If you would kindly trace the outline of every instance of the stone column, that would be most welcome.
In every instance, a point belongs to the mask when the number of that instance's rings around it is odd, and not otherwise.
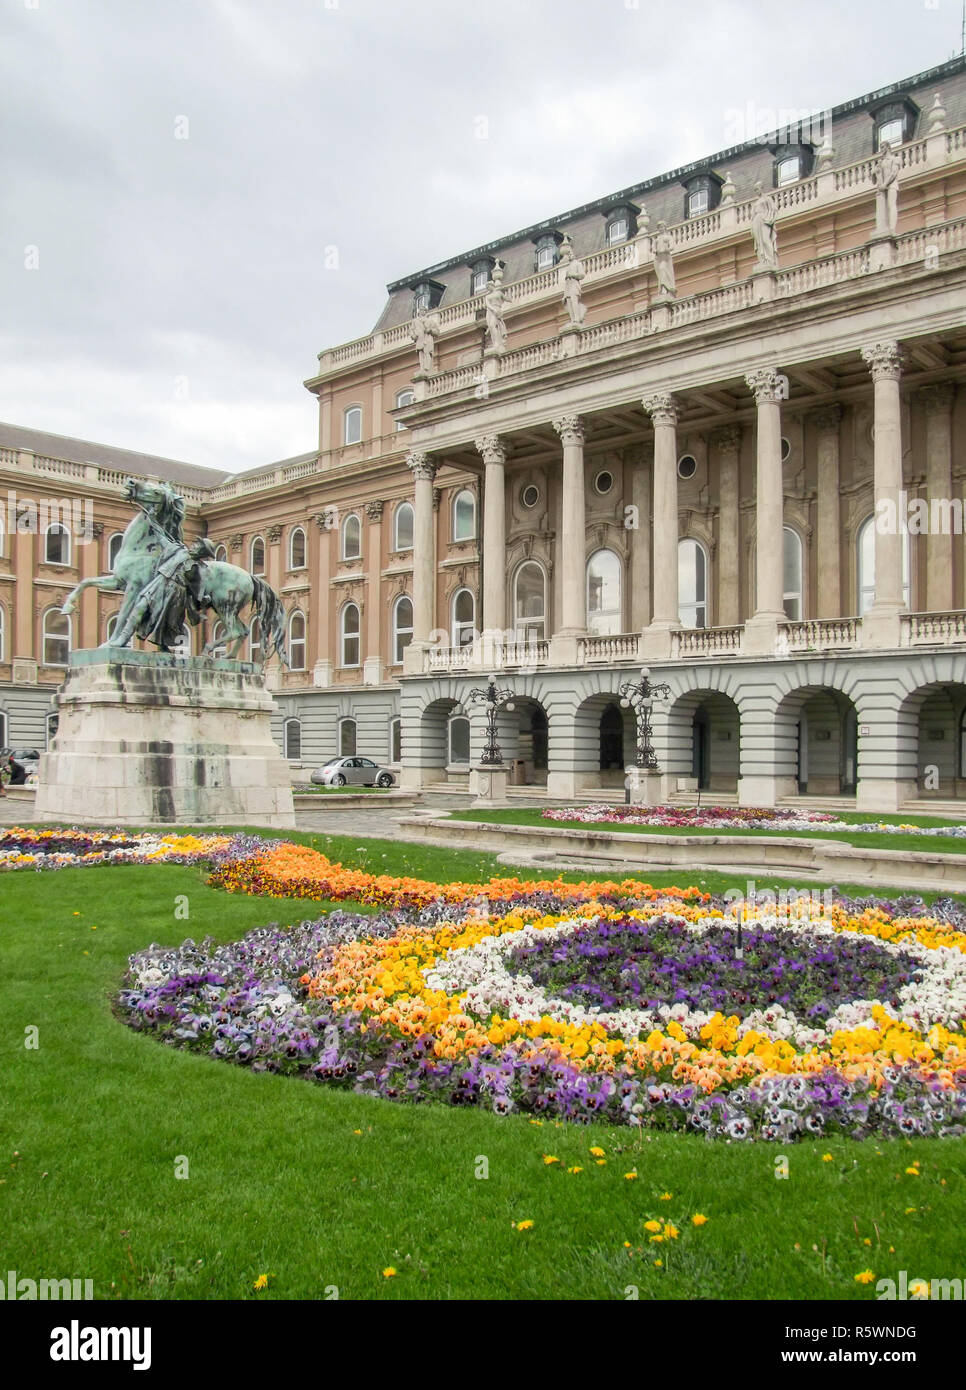
[[[650,621],[651,609],[651,476],[653,464],[653,449],[649,447],[625,451],[623,458],[625,485],[625,497],[629,496],[631,505],[635,508],[633,525],[626,518],[627,538],[630,548],[630,569],[628,581],[628,594],[625,600],[625,620],[628,631],[642,630]]]
[[[926,554],[925,563],[926,582],[925,610],[933,612],[949,612],[955,607],[952,519],[952,409],[956,388],[954,382],[942,382],[923,388],[916,397],[925,406],[925,454],[927,495],[930,513],[930,527],[925,539]],[[933,526],[933,513],[942,524],[938,529]],[[946,505],[934,508],[933,502]]]
[[[816,429],[817,473],[817,618],[833,619],[843,616],[841,589],[841,560],[842,538],[840,496],[840,427],[842,408],[836,403],[812,411],[809,417]]]
[[[408,673],[422,669],[422,654],[429,642],[434,625],[435,563],[435,520],[433,506],[433,483],[437,469],[436,463],[428,452],[414,451],[408,454],[406,461],[414,476],[413,619],[413,640],[405,654],[404,671]]]
[[[750,654],[774,654],[779,624],[785,621],[783,601],[783,490],[781,448],[781,418],[780,403],[784,393],[784,380],[775,368],[762,368],[746,375],[746,383],[755,396],[757,411],[756,434],[756,593],[754,614],[745,625],[744,650]]]
[[[382,519],[384,503],[379,500],[365,503],[365,510],[368,521],[368,538],[365,552],[368,569],[368,608],[366,620],[366,653],[363,665],[364,684],[380,684],[383,677],[384,657],[382,645],[382,605],[381,582],[382,556]]]
[[[710,438],[718,453],[718,542],[716,626],[737,626],[740,621],[739,502],[739,465],[741,434],[741,426],[725,426],[715,431]]]
[[[902,493],[902,454],[900,401],[901,357],[898,343],[893,339],[864,346],[860,354],[868,366],[874,382],[874,449],[873,454],[875,521],[875,595],[873,603],[862,624],[862,645],[877,648],[898,647],[900,638],[899,614],[904,607],[902,591],[902,552],[905,518]]]
[[[586,536],[585,513],[584,446],[584,427],[579,415],[566,415],[553,420],[553,426],[560,437],[563,447],[561,553],[562,561],[562,597],[560,621],[556,631],[563,636],[572,637],[586,633],[585,566]]]
[[[482,611],[482,631],[491,635],[503,632],[507,625],[506,602],[506,541],[505,468],[507,453],[505,442],[496,435],[486,435],[476,440],[476,446],[485,462],[482,552],[483,582]]]
[[[658,392],[642,399],[643,408],[651,417],[654,430],[653,501],[653,597],[651,622],[642,634],[642,656],[646,659],[665,659],[670,656],[672,631],[680,626],[678,592],[678,523],[676,427],[677,405],[674,396],[667,392]]]

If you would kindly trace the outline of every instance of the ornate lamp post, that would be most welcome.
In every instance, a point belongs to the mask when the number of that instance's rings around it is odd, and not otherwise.
[[[652,771],[658,768],[656,754],[651,741],[652,732],[650,717],[653,699],[670,699],[670,687],[664,683],[650,683],[649,670],[645,666],[641,673],[641,680],[635,683],[626,682],[619,687],[621,707],[634,709],[636,720],[636,767]]]
[[[497,737],[497,714],[502,707],[511,712],[514,708],[512,701],[513,692],[508,688],[498,688],[495,675],[489,675],[486,688],[475,688],[469,692],[468,699],[472,704],[484,706],[486,717],[486,737],[483,751],[480,761],[483,766],[503,766],[502,754]]]

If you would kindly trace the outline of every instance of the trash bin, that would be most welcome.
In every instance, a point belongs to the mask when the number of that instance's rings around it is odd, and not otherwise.
[[[513,785],[518,786],[525,785],[526,777],[526,764],[524,759],[513,759],[511,778]]]

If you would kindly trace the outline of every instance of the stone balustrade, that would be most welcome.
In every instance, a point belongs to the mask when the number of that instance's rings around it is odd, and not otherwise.
[[[779,631],[787,641],[788,652],[823,651],[827,650],[854,649],[859,646],[861,619],[853,616],[837,619],[814,619],[784,624]]]
[[[941,613],[914,613],[901,615],[900,638],[902,646],[932,645],[951,645],[966,641],[966,610]]]
[[[698,628],[676,630],[672,635],[671,659],[716,658],[726,655],[740,655],[742,647],[742,634],[743,630],[741,626]]]
[[[809,177],[773,191],[780,215],[793,216],[800,211],[814,212],[817,207],[872,192],[876,156],[834,169],[818,170]],[[712,211],[668,227],[676,255],[686,253],[750,227],[754,198],[722,205]],[[905,176],[914,175],[933,165],[960,160],[966,150],[966,125],[910,142],[896,149]],[[410,340],[410,323],[405,323],[319,353],[319,370],[323,373],[397,348]],[[635,240],[581,256],[585,272],[584,284],[638,267],[651,259],[649,234],[644,231]],[[559,265],[503,286],[507,306],[518,306],[546,295],[559,293]],[[442,331],[464,328],[474,323],[484,296],[476,295],[438,309]],[[924,233],[929,239],[934,228]]]

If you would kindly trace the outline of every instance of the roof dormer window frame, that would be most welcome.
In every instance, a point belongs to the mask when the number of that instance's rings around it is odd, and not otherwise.
[[[691,220],[712,211],[720,204],[723,178],[711,170],[705,170],[681,181],[685,191],[684,206],[684,221]]]
[[[532,238],[534,246],[534,273],[539,273],[550,269],[558,263],[560,246],[564,239],[564,234],[558,230],[545,230]]]
[[[490,283],[496,262],[495,258],[491,256],[483,256],[469,263],[470,277],[470,290],[469,297],[473,298],[485,293]]]
[[[811,174],[814,162],[814,147],[803,141],[796,143],[775,144],[770,147],[773,158],[773,187],[778,188],[808,178]],[[790,164],[792,160],[796,161],[797,172],[793,176],[783,175],[784,166]]]
[[[611,246],[633,239],[637,234],[638,226],[636,221],[642,209],[634,203],[626,202],[611,205],[603,209],[605,220],[604,237],[605,245]]]
[[[887,100],[879,102],[869,108],[869,114],[873,122],[873,150],[877,154],[887,140],[893,148],[901,144],[906,144],[914,137],[921,108],[908,95],[893,95]],[[900,123],[900,139],[895,138],[895,124]]]
[[[440,282],[424,278],[411,284],[412,296],[411,317],[415,318],[422,314],[430,312],[438,307],[447,287]]]

